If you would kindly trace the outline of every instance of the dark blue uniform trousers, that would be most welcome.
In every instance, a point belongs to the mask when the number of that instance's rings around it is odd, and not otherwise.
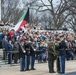
[[[27,62],[26,69],[29,70],[30,64],[30,55],[27,55],[26,60],[27,58],[26,62],[27,60],[26,64]]]
[[[25,58],[20,58],[20,61],[21,71],[24,71],[25,69]]]
[[[35,56],[31,56],[31,69],[34,69],[35,60]]]
[[[59,56],[58,63],[58,72],[65,73],[65,55],[63,56]]]

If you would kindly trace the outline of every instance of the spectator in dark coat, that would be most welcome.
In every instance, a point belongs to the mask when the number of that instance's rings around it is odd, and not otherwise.
[[[12,56],[13,52],[12,54],[13,49],[13,46],[11,40],[9,40],[8,47],[8,64],[11,64],[12,62]]]
[[[8,50],[8,43],[7,36],[5,35],[2,41],[2,45],[3,51],[3,58],[5,61],[6,56],[7,58],[7,53],[6,53]]]
[[[15,50],[14,55],[14,63],[16,64],[19,58],[19,46],[17,41],[15,41],[13,48],[14,52]]]
[[[2,44],[3,36],[4,36],[1,30],[0,32],[0,48],[2,48]]]

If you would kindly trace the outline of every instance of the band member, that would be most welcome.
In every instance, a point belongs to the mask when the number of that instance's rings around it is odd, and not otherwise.
[[[21,67],[20,71],[25,71],[25,54],[26,52],[24,48],[24,41],[21,40],[19,44],[19,49],[20,61],[20,69]]]
[[[58,69],[58,73],[63,74],[65,73],[65,63],[66,51],[67,46],[64,39],[64,36],[60,36],[60,40],[61,42],[59,44],[59,56]]]

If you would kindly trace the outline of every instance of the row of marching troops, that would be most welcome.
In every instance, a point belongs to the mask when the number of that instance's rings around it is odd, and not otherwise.
[[[68,40],[68,42],[66,39],[64,35],[62,35],[57,38],[54,38],[53,40],[49,42],[48,47],[48,61],[49,73],[55,73],[54,68],[54,62],[56,58],[57,72],[60,74],[64,74],[65,72],[65,63],[67,54],[65,53],[70,52],[71,55],[75,54],[73,53],[74,51],[75,46],[75,42],[70,43],[72,42]],[[73,60],[73,57],[72,58]]]
[[[35,52],[34,45],[36,45],[32,42],[31,42],[29,38],[25,39],[26,40],[22,40],[18,39],[20,40],[15,40],[13,44],[12,45],[12,40],[8,40],[10,41],[8,43],[7,35],[5,35],[2,41],[3,53],[3,59],[5,60],[8,55],[8,64],[11,64],[12,62],[12,58],[14,53],[14,63],[17,63],[18,59],[20,60],[20,71],[25,71],[25,70],[29,71],[30,69],[30,63],[31,65],[31,70],[35,70],[34,66],[35,62]],[[30,61],[30,59],[31,59],[31,60]]]
[[[28,38],[26,42],[25,42],[22,40],[20,41],[19,46],[20,60],[21,67],[21,71],[29,70],[28,71],[30,70],[29,66],[30,68],[30,63],[31,65],[31,70],[37,70],[34,68],[35,60],[35,52],[34,45]],[[31,61],[30,59],[31,57]]]

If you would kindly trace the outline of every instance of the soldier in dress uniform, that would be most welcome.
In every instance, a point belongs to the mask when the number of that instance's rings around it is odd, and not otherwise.
[[[57,68],[57,72],[59,72],[59,43],[61,42],[59,38],[56,38],[56,43],[55,44],[56,48],[55,46],[57,55],[56,58],[56,62]]]
[[[27,63],[26,67],[26,71],[30,71],[29,66],[30,68],[30,48],[31,40],[30,42],[27,38],[24,44],[24,47],[26,51],[26,65]]]
[[[30,44],[30,50],[31,62],[31,70],[37,70],[34,68],[35,62],[35,49],[36,51],[35,46],[35,42],[32,42],[32,44]]]
[[[66,50],[67,46],[64,39],[64,35],[62,35],[60,36],[60,40],[61,42],[59,44],[59,55],[58,68],[58,73],[63,74],[65,73],[65,62],[66,54]]]
[[[48,45],[48,61],[49,73],[55,73],[54,68],[54,51],[52,47],[54,46],[54,41],[50,41],[50,43]]]
[[[19,50],[20,62],[20,67],[21,67],[20,71],[25,71],[25,54],[26,52],[24,48],[24,41],[22,39],[19,44]]]

